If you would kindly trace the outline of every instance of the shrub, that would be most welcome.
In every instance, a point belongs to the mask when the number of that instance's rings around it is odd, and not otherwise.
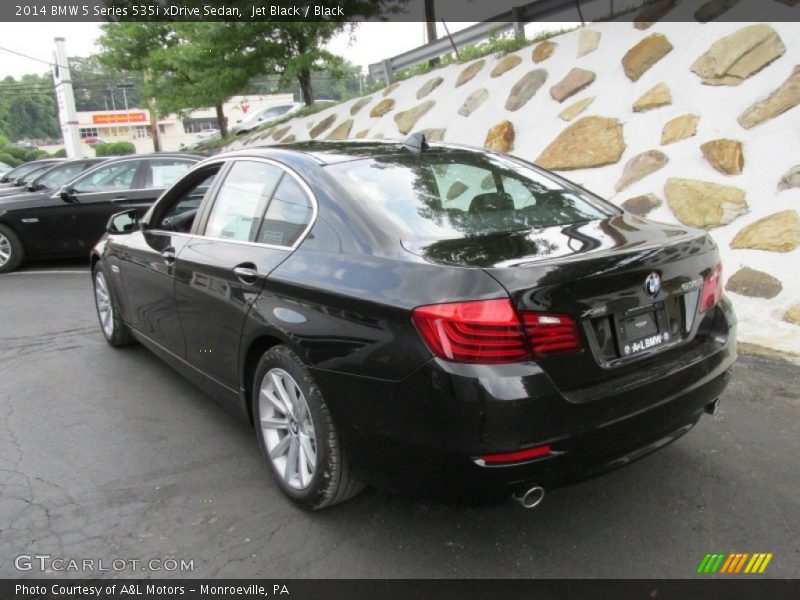
[[[6,148],[3,148],[0,152],[0,161],[12,167],[19,166],[22,162],[11,155],[5,152]]]
[[[42,150],[36,149],[38,150],[30,150],[26,152],[25,157],[25,161],[27,162],[40,159],[42,158],[46,158],[50,156],[48,152]]]
[[[132,142],[122,141],[117,142],[105,143],[100,143],[94,146],[96,157],[114,156],[121,156],[135,154],[136,150],[134,145]]]
[[[59,148],[51,154],[52,157],[57,158],[65,158],[66,156],[66,152],[65,148]]]
[[[26,149],[14,146],[8,146],[3,148],[3,152],[8,154],[12,156],[20,162],[25,162],[28,151]]]

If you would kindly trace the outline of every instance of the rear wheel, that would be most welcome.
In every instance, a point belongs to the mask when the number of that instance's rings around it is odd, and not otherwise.
[[[128,327],[122,320],[116,299],[102,266],[98,263],[93,270],[94,294],[96,307],[101,329],[106,340],[111,346],[120,347],[131,345],[135,341]]]
[[[0,273],[6,273],[14,271],[24,260],[24,249],[20,240],[14,231],[5,225],[0,224]]]
[[[288,497],[304,508],[315,510],[327,507],[357,495],[365,487],[352,476],[347,455],[341,444],[333,421],[320,391],[297,355],[285,346],[277,346],[265,353],[256,369],[253,388],[253,411],[259,444],[277,483]]]

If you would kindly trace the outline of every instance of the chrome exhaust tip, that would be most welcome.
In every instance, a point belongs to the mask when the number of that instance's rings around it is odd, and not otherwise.
[[[529,489],[515,493],[512,497],[525,508],[530,509],[537,507],[543,501],[545,494],[544,488],[539,486],[534,486]]]
[[[720,400],[717,398],[705,406],[704,410],[708,415],[713,415],[717,412]]]

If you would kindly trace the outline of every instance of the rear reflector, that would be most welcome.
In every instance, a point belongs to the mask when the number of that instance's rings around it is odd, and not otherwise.
[[[521,362],[537,358],[580,351],[583,347],[575,320],[566,315],[526,312],[521,313],[521,320],[510,299],[501,299],[441,304],[420,307],[414,310],[412,316],[413,321],[427,345],[436,356],[454,362],[474,364],[496,364]]]
[[[705,280],[701,296],[700,305],[700,312],[704,312],[716,305],[721,300],[723,295],[722,278],[722,266],[719,262]]]
[[[498,464],[519,462],[547,456],[551,453],[551,449],[549,445],[545,445],[539,447],[508,453],[484,455],[480,457],[486,464]]]

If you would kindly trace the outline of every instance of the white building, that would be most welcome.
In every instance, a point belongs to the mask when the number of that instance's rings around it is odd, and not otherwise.
[[[151,152],[153,148],[151,137],[151,124],[149,111],[144,108],[130,108],[126,110],[82,111],[77,113],[81,140],[85,156],[93,156],[94,152],[89,144],[99,139],[107,142],[122,141],[132,141],[138,152]],[[173,114],[158,117],[157,126],[162,150],[173,151],[198,140],[204,130],[218,129],[216,113],[214,107],[192,111],[182,116]],[[271,95],[257,95],[235,96],[228,100],[223,107],[227,122],[229,128],[243,120],[250,114],[264,108],[293,102],[293,94],[275,94]]]

